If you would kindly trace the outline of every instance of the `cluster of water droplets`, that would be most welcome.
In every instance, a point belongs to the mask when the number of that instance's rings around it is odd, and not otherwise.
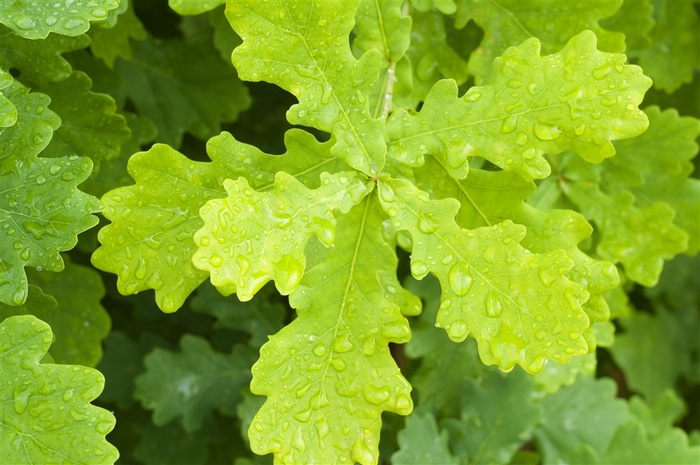
[[[23,8],[11,19],[12,25],[19,29],[20,35],[35,38],[44,36],[50,32],[54,31],[73,36],[86,31],[89,27],[89,21],[101,21],[107,19],[108,11],[117,7],[119,3],[113,0],[104,0],[100,2],[93,0],[49,0],[47,1],[35,1],[23,3]]]

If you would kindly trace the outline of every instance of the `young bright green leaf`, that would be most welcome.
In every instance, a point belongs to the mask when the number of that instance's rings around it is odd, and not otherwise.
[[[84,48],[90,43],[89,38],[84,35],[69,37],[53,34],[40,41],[27,39],[19,36],[4,26],[0,25],[0,67],[7,70],[13,68],[21,71],[21,80],[28,83],[43,84],[64,79],[72,73],[72,67],[62,54]]]
[[[168,146],[157,144],[148,151],[135,154],[129,161],[128,169],[137,184],[116,189],[105,194],[102,200],[105,207],[103,213],[112,223],[100,230],[98,238],[102,246],[92,254],[92,263],[98,268],[118,275],[117,285],[120,292],[126,295],[149,289],[156,290],[156,300],[163,311],[170,312],[177,310],[189,294],[206,279],[206,273],[194,267],[190,261],[197,248],[192,239],[195,232],[202,227],[203,222],[198,213],[199,208],[210,199],[226,195],[221,186],[226,171],[219,171],[212,163],[196,162],[188,159]]]
[[[44,39],[51,33],[68,36],[77,36],[87,31],[90,27],[90,22],[100,21],[106,19],[109,11],[118,7],[120,0],[95,0],[87,2],[73,0],[41,2],[36,2],[29,0],[14,0],[10,2],[1,2],[0,7],[0,22],[11,29],[20,36],[29,39]]]
[[[210,200],[199,211],[205,225],[195,234],[194,239],[199,248],[191,259],[195,266],[210,273],[212,283],[225,295],[236,293],[241,301],[248,301],[267,282],[273,279],[279,292],[285,296],[295,289],[301,280],[306,266],[304,250],[309,239],[314,236],[327,247],[333,246],[335,239],[335,219],[333,211],[338,210],[344,215],[367,194],[368,189],[354,172],[321,175],[321,187],[310,190],[292,176],[282,171],[276,174],[273,191],[260,193],[252,189],[245,178],[224,181],[224,187],[228,195],[225,199]]]
[[[379,51],[385,61],[385,66],[398,62],[409,48],[411,27],[412,20],[402,12],[403,0],[387,0],[383,1],[371,0],[361,0],[355,15],[356,25],[355,31],[356,35],[352,44],[363,53],[373,49]]]
[[[181,417],[185,431],[193,431],[202,427],[202,422],[216,410],[229,414],[235,414],[236,407],[240,400],[239,390],[250,382],[250,367],[254,359],[253,350],[237,344],[232,354],[222,354],[214,351],[206,340],[187,333],[179,342],[182,350],[179,354],[160,348],[154,349],[144,360],[146,371],[135,379],[135,396],[146,409],[153,410],[153,423],[159,426],[165,425],[175,418]]]
[[[119,154],[121,147],[130,137],[130,131],[123,116],[116,113],[116,103],[109,95],[91,92],[92,81],[85,73],[75,71],[68,77],[60,81],[42,86],[38,89],[52,98],[49,108],[58,114],[61,119],[61,125],[55,132],[49,144],[42,152],[42,156],[52,157],[74,155],[90,157],[94,161],[116,158]]]
[[[426,157],[425,165],[416,170],[416,185],[423,190],[434,193],[438,198],[455,198],[462,204],[455,219],[462,228],[469,229],[493,225],[509,219],[528,228],[522,246],[535,253],[545,253],[563,249],[575,264],[566,276],[586,288],[590,296],[583,306],[591,322],[608,321],[609,309],[602,294],[620,285],[617,271],[612,263],[594,259],[579,249],[579,244],[591,235],[592,228],[579,213],[569,210],[554,210],[542,211],[526,203],[525,199],[535,191],[534,183],[524,180],[514,173],[506,171],[491,171],[472,169],[465,180],[456,180],[449,176],[446,168],[433,157]],[[594,340],[587,338],[591,349],[595,347]],[[592,327],[586,333],[592,336]]]
[[[76,463],[113,464],[119,455],[116,449],[105,440],[105,435],[113,429],[115,422],[114,416],[107,411],[90,404],[100,393],[104,385],[104,378],[97,370],[76,365],[57,365],[39,363],[52,341],[51,329],[47,324],[29,315],[12,317],[0,323],[0,378],[4,381],[0,386],[0,448],[4,463]]]
[[[282,171],[293,176],[307,187],[313,189],[320,186],[322,172],[336,173],[352,169],[339,159],[332,156],[331,149],[334,143],[333,139],[322,143],[315,139],[313,135],[296,127],[284,133],[284,141],[287,151],[282,155],[272,155],[266,154],[254,146],[237,141],[230,133],[224,132],[210,139],[207,143],[207,151],[212,160],[227,167],[229,179],[235,179],[241,176],[245,177],[252,188],[259,191],[266,191],[273,187],[276,173]]]
[[[461,416],[459,420],[449,418],[443,423],[450,434],[454,452],[460,455],[463,463],[482,464],[508,464],[515,453],[531,435],[534,427],[540,420],[543,412],[541,406],[533,403],[534,385],[532,378],[520,370],[506,374],[493,370],[479,382],[472,380],[468,382],[461,401]]]
[[[158,140],[178,148],[181,143],[184,132],[189,132],[201,139],[206,139],[218,133],[222,122],[235,120],[240,112],[251,105],[247,90],[237,78],[235,70],[228,64],[222,61],[207,36],[198,40],[189,42],[171,40],[149,39],[133,44],[133,60],[118,59],[115,68],[124,79],[124,88],[120,91],[122,95],[132,100],[138,112],[152,119],[158,127]]]
[[[333,134],[337,141],[332,153],[365,174],[376,175],[383,168],[386,149],[381,133],[380,121],[372,118],[369,112],[368,96],[379,75],[382,58],[376,50],[367,51],[358,61],[351,53],[348,36],[353,28],[354,18],[359,1],[321,2],[277,0],[269,2],[247,1],[228,2],[226,14],[233,28],[243,39],[243,44],[234,51],[232,59],[241,79],[252,81],[264,80],[276,84],[296,96],[299,102],[287,112],[290,123],[311,126]]]
[[[382,411],[386,410],[406,415],[411,411],[410,386],[401,374],[388,349],[388,342],[402,343],[410,339],[410,329],[397,304],[408,298],[396,278],[396,258],[394,250],[382,237],[381,224],[384,218],[375,196],[371,195],[346,215],[338,216],[336,245],[326,260],[305,274],[301,284],[290,296],[290,304],[297,309],[298,317],[262,347],[260,359],[253,367],[252,392],[267,396],[267,400],[252,422],[249,432],[252,450],[259,454],[274,453],[278,463],[348,463],[375,464],[378,459],[378,445]]]
[[[64,265],[59,253],[73,248],[77,241],[77,234],[95,225],[99,219],[91,213],[99,211],[100,205],[97,199],[81,192],[75,186],[81,183],[89,174],[92,164],[88,158],[71,157],[58,159],[37,159],[17,162],[17,171],[3,172],[0,176],[0,258],[0,302],[16,305],[22,304],[27,296],[27,281],[22,267],[30,266],[51,271],[61,271]]]
[[[618,32],[610,32],[600,27],[599,20],[613,15],[620,7],[622,0],[612,0],[592,2],[580,1],[538,0],[533,1],[505,0],[496,3],[479,0],[458,0],[457,27],[462,27],[472,18],[485,32],[481,45],[471,57],[469,62],[470,72],[476,76],[477,83],[481,83],[490,73],[490,65],[494,58],[502,54],[509,47],[518,44],[534,36],[541,40],[544,53],[552,53],[565,45],[570,38],[584,30],[592,30],[598,38],[601,50],[612,52],[623,52],[625,48],[624,35]]]
[[[13,103],[5,96],[2,90],[10,85],[13,80],[12,76],[7,72],[0,68],[0,128],[5,128],[13,125],[17,122],[18,114],[17,109]]]
[[[573,263],[562,250],[541,254],[530,253],[520,245],[526,229],[509,221],[471,230],[461,229],[454,219],[460,204],[454,199],[434,200],[406,180],[382,179],[379,185],[380,201],[396,229],[408,231],[412,237],[411,272],[419,280],[431,271],[440,281],[443,292],[436,324],[445,329],[452,340],[461,342],[471,333],[478,342],[481,359],[487,365],[495,364],[504,370],[511,370],[516,363],[534,374],[542,369],[548,358],[564,364],[573,356],[587,354],[588,346],[581,333],[589,326],[589,319],[581,308],[588,296],[583,288],[565,277]]]
[[[609,379],[596,380],[588,377],[581,377],[577,382],[545,397],[542,402],[544,412],[540,424],[536,427],[534,435],[545,463],[567,463],[571,461],[570,455],[579,446],[585,444],[601,455],[608,448],[618,427],[629,421],[630,416],[624,401],[616,398],[616,387],[613,381]]]
[[[110,27],[99,27],[93,28],[88,32],[91,39],[90,50],[95,57],[100,58],[112,69],[118,56],[128,60],[133,59],[133,53],[130,41],[131,39],[140,40],[146,39],[148,35],[143,25],[134,12],[132,4],[122,0],[122,4],[128,4],[126,10],[117,17],[116,23]]]
[[[654,82],[654,86],[667,92],[672,92],[678,89],[682,84],[691,82],[696,71],[700,64],[700,15],[697,10],[695,0],[656,0],[654,4],[654,17],[656,24],[651,36],[651,47],[638,52],[639,62]]]
[[[456,84],[448,80],[439,81],[432,89],[419,113],[415,115],[406,110],[394,113],[388,124],[387,132],[390,155],[413,166],[422,166],[426,152],[434,155],[449,171],[450,175],[458,179],[466,177],[469,160],[476,155],[506,170],[516,171],[526,179],[545,178],[551,171],[543,156],[569,150],[574,151],[587,161],[597,163],[615,154],[611,141],[636,136],[648,127],[646,115],[637,107],[651,83],[638,66],[625,65],[626,56],[596,51],[596,36],[587,30],[571,39],[561,51],[544,57],[540,57],[540,41],[531,38],[519,46],[509,48],[502,57],[494,60],[495,79],[488,85],[472,87],[462,98],[458,98]]]
[[[392,455],[391,460],[392,465],[456,465],[459,461],[450,452],[448,444],[448,431],[438,429],[435,418],[431,413],[421,414],[417,412],[407,418],[405,428],[398,433],[398,441],[400,449]]]

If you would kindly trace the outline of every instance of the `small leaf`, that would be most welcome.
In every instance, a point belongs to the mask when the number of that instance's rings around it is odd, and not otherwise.
[[[254,357],[252,350],[238,344],[231,354],[221,354],[214,351],[206,340],[188,333],[179,341],[182,350],[179,354],[160,348],[154,349],[144,360],[146,371],[135,379],[135,396],[145,408],[153,410],[153,422],[160,427],[181,416],[185,431],[194,431],[201,427],[204,420],[210,416],[215,409],[223,413],[234,414],[241,398],[239,390],[250,381],[250,370]]]
[[[113,428],[115,423],[114,415],[89,403],[99,395],[104,385],[104,377],[96,370],[76,365],[40,364],[40,360],[48,349],[52,339],[50,326],[30,315],[11,317],[0,323],[0,376],[3,380],[0,391],[0,449],[5,463],[76,463],[113,464],[119,456],[117,450],[104,439]]]
[[[391,456],[391,463],[395,465],[455,465],[459,462],[450,452],[448,444],[448,432],[444,430],[439,431],[434,416],[430,413],[421,414],[417,412],[408,417],[405,428],[398,433],[398,441],[400,449]]]
[[[119,154],[122,145],[129,139],[131,134],[124,117],[116,112],[116,103],[109,95],[91,92],[92,80],[85,74],[76,70],[70,76],[56,83],[49,83],[38,88],[52,99],[49,108],[58,114],[61,119],[61,125],[55,132],[49,144],[42,152],[42,156],[52,157],[76,155],[90,157],[94,162],[116,158]],[[80,102],[79,107],[75,102]]]
[[[31,2],[31,0],[14,0],[10,2],[3,2],[0,6],[0,21],[20,36],[29,39],[44,39],[51,33],[69,36],[77,36],[87,31],[90,26],[90,22],[101,21],[107,18],[109,10],[117,8],[120,0],[97,0],[85,3],[81,1],[67,0],[60,2]]]
[[[541,40],[544,53],[551,53],[561,48],[573,36],[584,30],[591,30],[599,39],[602,51],[621,52],[625,50],[625,36],[619,32],[611,32],[600,27],[599,21],[612,15],[620,8],[622,0],[611,0],[585,4],[547,0],[537,0],[524,2],[517,0],[503,0],[496,3],[473,0],[460,0],[456,19],[457,27],[461,27],[472,19],[485,31],[481,45],[471,57],[469,62],[470,72],[477,77],[477,83],[481,83],[489,73],[490,64],[494,58],[502,54],[509,47],[520,43],[532,37],[536,37]]]
[[[288,110],[287,117],[291,123],[315,127],[333,134],[337,142],[333,149],[334,155],[365,174],[376,175],[383,167],[386,148],[382,138],[380,121],[370,117],[368,96],[379,75],[381,64],[380,54],[374,50],[367,52],[357,61],[351,53],[348,37],[353,26],[358,0],[335,2],[294,2],[286,0],[277,0],[269,2],[247,1],[228,2],[226,14],[233,28],[243,38],[243,44],[235,49],[232,59],[241,79],[252,81],[264,80],[276,84],[296,96],[300,103]]]
[[[457,98],[457,87],[453,81],[445,80],[436,83],[418,114],[408,110],[394,112],[388,123],[389,155],[413,166],[422,166],[426,152],[432,154],[448,169],[451,176],[459,180],[467,176],[469,160],[478,155],[505,170],[513,170],[526,179],[545,178],[550,172],[550,167],[543,157],[545,153],[554,154],[569,150],[577,153],[587,161],[597,163],[615,154],[611,141],[635,136],[647,128],[647,116],[637,107],[651,83],[638,66],[624,64],[626,56],[596,51],[596,36],[588,30],[571,39],[559,53],[541,57],[539,40],[530,39],[518,46],[510,48],[501,57],[494,60],[494,79],[489,85],[471,87],[462,98]]]
[[[303,276],[306,261],[304,249],[312,234],[327,247],[333,245],[335,238],[335,220],[333,209],[345,214],[363,198],[368,189],[353,171],[331,175],[325,173],[321,175],[321,187],[311,191],[293,177],[283,172],[277,172],[273,191],[269,193],[259,193],[251,189],[244,177],[223,182],[229,197],[219,200],[211,200],[201,208],[200,214],[204,221],[204,227],[195,234],[194,239],[199,248],[192,258],[195,267],[210,272],[212,283],[225,295],[236,293],[241,301],[248,301],[268,280],[274,280],[278,291],[285,296],[297,287]]]
[[[386,179],[379,183],[381,205],[390,217],[396,229],[408,231],[412,237],[411,272],[419,280],[431,271],[440,281],[443,292],[436,325],[445,329],[452,340],[460,343],[471,333],[479,343],[479,353],[484,364],[496,364],[504,370],[511,370],[516,363],[532,373],[540,372],[547,358],[564,364],[575,355],[585,355],[589,349],[581,334],[589,325],[589,319],[580,307],[588,296],[581,286],[565,278],[573,263],[562,250],[541,254],[530,253],[519,244],[525,235],[524,228],[507,221],[488,227],[465,231],[453,221],[459,205],[455,199],[432,200],[409,181]]]
[[[206,36],[198,40],[189,42],[151,38],[132,44],[133,60],[117,60],[115,68],[123,78],[124,88],[117,94],[131,99],[139,113],[149,117],[158,126],[158,141],[179,147],[184,133],[188,132],[203,140],[218,134],[222,122],[234,121],[240,112],[249,107],[250,101],[247,90],[237,78],[235,70],[221,59]]]
[[[72,71],[71,65],[62,55],[69,52],[82,49],[88,46],[90,42],[89,38],[84,35],[73,37],[51,34],[43,40],[33,40],[21,37],[4,26],[0,25],[0,67],[7,69],[18,69],[21,73],[21,79],[26,85],[33,84],[43,84],[64,79],[70,75]]]
[[[395,272],[397,262],[394,250],[383,239],[381,229],[383,217],[375,196],[371,195],[347,214],[338,217],[336,243],[327,259],[305,274],[301,284],[290,296],[290,304],[297,309],[298,317],[262,347],[259,360],[253,367],[252,393],[268,396],[267,400],[252,422],[249,432],[252,450],[258,454],[274,453],[278,463],[350,463],[375,464],[378,459],[378,445],[382,411],[388,410],[406,415],[411,411],[410,386],[401,374],[389,351],[388,342],[402,343],[410,338],[410,330],[397,302],[414,301],[398,283]]]

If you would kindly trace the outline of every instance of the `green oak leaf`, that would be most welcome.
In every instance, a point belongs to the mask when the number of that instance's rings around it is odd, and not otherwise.
[[[181,15],[196,15],[213,10],[221,5],[226,4],[226,0],[210,0],[206,1],[196,0],[168,0],[168,6]]]
[[[543,398],[542,405],[544,412],[534,432],[534,437],[543,456],[543,463],[569,463],[571,456],[577,447],[586,444],[596,452],[602,454],[609,446],[618,427],[628,422],[631,418],[625,402],[616,398],[616,385],[611,379],[602,379],[596,380],[586,376],[578,378],[577,382]]]
[[[412,71],[411,75],[412,89],[408,106],[414,107],[417,102],[424,101],[433,85],[441,78],[453,79],[458,84],[463,84],[468,78],[468,64],[453,47],[447,41],[447,33],[443,15],[436,11],[412,13],[411,18],[413,22],[410,36],[411,40],[407,55],[410,60]]]
[[[573,150],[587,161],[597,163],[615,154],[611,141],[636,136],[648,127],[646,115],[637,107],[651,83],[638,66],[624,64],[626,56],[596,51],[596,36],[588,30],[571,39],[561,51],[544,57],[540,57],[540,42],[534,38],[507,50],[503,56],[494,60],[495,77],[489,85],[471,87],[461,99],[457,95],[457,86],[453,81],[443,80],[435,84],[418,114],[408,110],[396,111],[387,124],[389,155],[413,166],[423,165],[425,153],[433,154],[449,171],[450,175],[458,179],[466,177],[470,159],[476,156],[483,158],[505,170],[513,170],[526,179],[545,178],[551,170],[543,155]]]
[[[0,22],[22,37],[29,39],[44,39],[51,33],[67,36],[77,36],[87,31],[90,27],[90,22],[102,21],[108,17],[108,12],[119,6],[119,0],[97,0],[86,2],[73,0],[42,2],[36,2],[29,0],[15,0],[0,4]]]
[[[450,441],[456,454],[460,455],[463,463],[484,464],[508,464],[515,453],[531,435],[534,427],[540,421],[543,412],[541,406],[532,402],[532,398],[535,391],[532,377],[519,370],[506,375],[498,371],[491,371],[481,381],[469,380],[461,401],[461,419],[447,419],[442,424],[450,433]]]
[[[412,337],[405,347],[406,357],[422,361],[411,375],[411,385],[416,390],[420,407],[446,416],[455,415],[455,405],[459,405],[470,379],[481,377],[486,369],[479,359],[476,341],[468,339],[456,345],[444,332],[435,332],[435,322],[439,308],[441,291],[439,281],[434,277],[429,275],[420,282],[409,276],[404,286],[412,293],[420,297],[426,303],[417,321],[412,324]]]
[[[391,463],[395,465],[455,465],[459,463],[457,458],[453,456],[449,449],[448,440],[448,430],[439,430],[434,416],[430,413],[421,414],[417,412],[407,418],[405,428],[398,433],[398,441],[400,448],[391,457]]]
[[[624,371],[626,382],[630,389],[641,394],[648,400],[655,400],[664,390],[674,387],[679,376],[691,371],[693,351],[697,351],[696,342],[685,336],[686,328],[697,328],[698,322],[697,312],[688,312],[691,317],[690,321],[679,318],[678,314],[660,308],[653,314],[634,311],[628,317],[618,320],[624,331],[616,336],[614,344],[609,349],[616,363]]]
[[[72,73],[72,67],[62,54],[87,47],[90,42],[88,37],[84,35],[69,37],[53,34],[42,40],[33,40],[22,37],[0,24],[0,67],[7,69],[18,69],[21,73],[21,80],[27,84],[43,84],[64,79]]]
[[[619,285],[619,278],[615,266],[611,263],[594,259],[579,249],[579,244],[591,235],[592,229],[582,215],[570,210],[540,210],[526,203],[525,199],[535,191],[535,183],[524,180],[514,173],[506,171],[489,171],[472,168],[466,179],[456,180],[449,176],[447,168],[433,157],[426,157],[424,165],[416,170],[416,186],[441,198],[455,198],[462,204],[455,219],[462,228],[469,229],[493,225],[508,219],[527,228],[527,232],[522,241],[522,246],[535,253],[545,253],[561,249],[573,260],[574,266],[565,276],[585,287],[591,296],[583,307],[592,323],[608,321],[610,312],[603,294]],[[591,326],[585,334],[591,351],[596,345]]]
[[[249,345],[257,349],[267,342],[268,336],[273,334],[283,328],[288,309],[279,300],[278,295],[272,286],[263,287],[256,295],[256,299],[246,302],[242,302],[234,297],[224,297],[212,286],[199,286],[190,304],[191,308],[195,311],[212,315],[217,319],[214,328],[241,331],[250,335]]]
[[[30,315],[11,317],[0,323],[0,377],[4,380],[0,389],[0,447],[4,463],[76,463],[109,464],[114,463],[119,455],[116,449],[105,440],[105,435],[111,431],[115,424],[114,415],[89,403],[99,395],[104,385],[104,377],[96,370],[76,365],[60,365],[39,363],[52,341],[51,329],[47,324]]]
[[[446,15],[454,14],[457,9],[457,6],[454,0],[412,0],[411,4],[415,9],[419,11],[424,12],[434,9],[438,10],[442,13]]]
[[[631,139],[615,142],[616,156],[603,162],[602,183],[608,186],[623,186],[635,195],[637,204],[641,206],[649,206],[658,201],[663,201],[669,204],[675,211],[674,223],[688,233],[689,242],[686,254],[696,254],[700,248],[700,224],[697,220],[700,215],[700,181],[688,176],[694,170],[692,160],[698,153],[697,139],[700,135],[700,120],[690,117],[681,117],[675,109],[661,110],[655,105],[644,110],[650,121],[649,129],[639,136]]]
[[[261,348],[259,361],[253,366],[252,393],[267,396],[267,400],[252,422],[249,432],[252,450],[258,454],[274,453],[278,463],[360,463],[364,465],[377,463],[381,412],[386,410],[405,415],[411,411],[410,386],[401,374],[389,351],[388,342],[402,343],[410,339],[410,329],[397,302],[415,301],[398,283],[395,272],[397,261],[394,250],[382,237],[381,226],[384,217],[373,193],[348,213],[337,217],[337,240],[328,258],[305,274],[300,285],[290,296],[290,304],[297,309],[298,317],[273,337]]]
[[[652,0],[636,0],[632,1],[624,1],[615,15],[599,22],[605,29],[623,32],[625,36],[626,51],[627,55],[634,55],[636,51],[648,48],[652,43],[651,33],[655,25],[655,21],[653,17],[654,8],[652,4]]]
[[[525,234],[525,228],[508,220],[491,226],[470,230],[462,229],[454,220],[460,203],[453,199],[431,200],[427,193],[418,189],[410,181],[389,179],[379,182],[379,194],[382,206],[391,219],[395,228],[409,232],[412,237],[411,272],[419,280],[431,272],[440,280],[443,293],[436,325],[445,329],[452,340],[460,343],[471,333],[478,342],[481,359],[487,365],[497,364],[502,370],[511,370],[516,363],[534,374],[542,369],[548,358],[564,364],[575,355],[585,355],[589,348],[581,333],[589,327],[589,319],[580,306],[589,297],[584,288],[564,277],[574,263],[561,249],[540,255],[525,250],[520,244]]]
[[[10,73],[7,72],[0,68],[0,128],[4,128],[12,126],[17,122],[18,112],[16,107],[4,94],[3,89],[7,87],[12,83],[13,79]]]
[[[102,356],[101,342],[106,337],[110,327],[110,319],[105,309],[99,304],[104,294],[104,288],[100,276],[90,268],[75,264],[66,259],[64,270],[59,274],[27,270],[30,283],[27,299],[21,306],[9,306],[0,303],[0,320],[13,315],[31,314],[51,325],[55,340],[48,352],[57,363],[71,363],[94,367]]]
[[[656,25],[651,34],[651,44],[648,48],[631,52],[638,57],[640,64],[654,81],[654,86],[669,93],[678,89],[682,84],[691,82],[696,71],[700,65],[700,15],[697,10],[695,0],[653,0],[654,14]]]
[[[133,427],[139,441],[133,449],[133,454],[139,463],[148,464],[187,465],[203,465],[213,463],[231,463],[229,462],[217,462],[214,457],[210,457],[211,443],[222,442],[213,434],[212,428],[203,428],[193,432],[186,431],[179,423],[172,423],[166,426],[158,426],[148,422],[140,422]],[[227,448],[231,448],[231,442],[227,442]]]
[[[177,311],[189,294],[206,279],[207,274],[192,265],[191,258],[197,248],[192,239],[195,232],[204,225],[198,213],[199,208],[210,199],[226,195],[222,188],[224,172],[219,172],[212,163],[198,162],[190,160],[168,146],[156,144],[149,151],[136,153],[129,161],[128,169],[137,184],[112,190],[103,196],[104,216],[113,223],[99,230],[98,239],[102,245],[92,254],[92,264],[98,268],[118,275],[117,287],[122,294],[129,295],[148,289],[155,289],[158,306],[165,312]]]
[[[593,220],[599,229],[600,235],[596,250],[603,259],[622,263],[627,276],[634,281],[647,286],[652,286],[657,282],[663,266],[664,259],[669,259],[687,249],[688,243],[688,234],[673,223],[675,212],[667,203],[657,202],[647,207],[637,207],[634,195],[626,190],[610,195],[605,194],[596,184],[570,183],[567,196],[577,204],[585,216]]]
[[[93,28],[88,32],[91,40],[90,50],[94,56],[101,59],[112,69],[117,57],[122,57],[127,60],[133,59],[133,54],[130,39],[145,40],[148,35],[143,25],[134,12],[132,4],[127,2],[127,0],[121,0],[123,4],[127,5],[127,9],[123,13],[119,14],[115,24],[108,27],[101,27]]]
[[[243,301],[248,301],[268,280],[273,280],[280,294],[287,295],[297,287],[303,276],[306,265],[304,249],[309,239],[314,236],[327,247],[333,246],[335,239],[335,219],[333,211],[338,210],[344,215],[366,195],[367,187],[354,172],[343,172],[335,174],[321,173],[321,187],[313,190],[307,188],[291,175],[281,171],[276,174],[273,191],[260,193],[252,189],[245,178],[223,181],[228,197],[209,201],[199,211],[205,225],[193,237],[199,248],[191,259],[195,266],[210,273],[212,282],[224,296],[234,293]]]
[[[383,168],[386,149],[381,133],[382,129],[380,121],[370,116],[368,97],[380,73],[382,59],[378,51],[372,50],[355,59],[350,49],[348,36],[352,29],[359,0],[339,2],[320,2],[277,0],[264,3],[257,1],[239,1],[227,3],[226,15],[234,29],[243,40],[243,44],[234,50],[232,58],[241,79],[252,81],[264,80],[276,84],[296,96],[299,102],[286,113],[290,123],[315,127],[330,133],[337,139],[332,153],[365,174],[376,175]]]
[[[236,345],[231,354],[216,353],[207,341],[197,336],[186,334],[180,340],[181,352],[176,353],[158,347],[144,358],[145,372],[135,379],[135,396],[146,409],[153,410],[153,422],[160,427],[181,416],[185,431],[198,430],[215,409],[233,416],[241,399],[239,390],[250,382],[250,367],[254,359],[254,354],[252,350],[242,345]]]
[[[248,108],[251,102],[246,88],[236,77],[236,71],[221,59],[207,36],[190,42],[149,38],[132,44],[133,58],[129,60],[118,58],[114,67],[123,78],[124,86],[117,94],[130,99],[140,114],[147,116],[154,121],[158,128],[158,141],[178,147],[181,143],[184,132],[188,132],[201,139],[206,139],[218,133],[222,122],[234,121],[240,112]]]
[[[60,81],[46,84],[37,88],[52,99],[49,108],[59,115],[62,124],[54,133],[50,142],[41,155],[51,157],[74,155],[90,157],[94,162],[116,158],[119,154],[122,145],[129,139],[131,134],[124,117],[116,112],[116,103],[110,96],[89,91],[92,85],[91,80],[86,74],[75,70],[71,75]],[[75,102],[82,102],[79,106]]]
[[[599,21],[615,14],[623,2],[619,0],[613,0],[600,2],[545,0],[524,1],[514,0],[504,0],[497,2],[477,0],[458,0],[458,9],[456,19],[456,27],[463,27],[471,18],[485,31],[481,45],[471,57],[469,63],[470,72],[475,75],[479,84],[490,74],[490,65],[494,58],[504,53],[508,47],[519,44],[532,37],[536,37],[541,41],[544,53],[552,53],[565,45],[570,38],[584,30],[591,30],[598,38],[601,50],[612,52],[623,52],[625,48],[625,36],[619,32],[611,32],[600,27]]]

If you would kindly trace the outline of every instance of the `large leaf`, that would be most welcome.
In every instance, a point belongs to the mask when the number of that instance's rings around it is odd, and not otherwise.
[[[349,45],[348,36],[353,26],[358,0],[339,2],[320,2],[278,0],[269,2],[249,1],[228,2],[226,13],[233,28],[243,39],[243,44],[235,49],[232,58],[241,79],[253,81],[263,80],[274,83],[295,95],[300,102],[287,112],[290,123],[311,126],[332,133],[337,141],[332,153],[363,173],[375,175],[383,168],[386,148],[381,137],[381,124],[369,114],[368,96],[379,74],[382,60],[376,49],[363,54],[359,60],[354,58]]]
[[[11,317],[0,323],[0,376],[3,381],[0,390],[0,446],[3,463],[76,463],[109,464],[114,463],[119,455],[116,449],[104,439],[113,428],[115,423],[114,415],[89,403],[99,395],[104,385],[104,378],[97,370],[76,365],[60,365],[40,363],[52,340],[50,326],[30,315]]]
[[[410,330],[398,304],[410,299],[395,277],[396,258],[393,249],[383,239],[380,226],[383,219],[375,194],[346,214],[338,217],[336,244],[326,260],[305,274],[301,284],[290,296],[290,303],[298,312],[298,317],[262,346],[260,359],[253,367],[252,392],[267,396],[267,400],[252,422],[249,432],[252,450],[258,454],[273,453],[279,463],[377,463],[381,412],[387,410],[406,415],[411,411],[410,386],[401,374],[388,349],[388,342],[406,342],[410,336]]]
[[[87,2],[74,0],[39,2],[28,0],[14,0],[0,4],[0,23],[4,24],[22,37],[29,39],[44,39],[51,33],[69,36],[76,36],[88,31],[91,22],[106,20],[109,11],[118,7],[120,0],[95,0]]]
[[[469,161],[476,156],[483,158],[505,170],[514,170],[527,179],[544,178],[551,172],[543,154],[573,150],[587,161],[596,163],[615,154],[611,141],[636,136],[648,126],[646,115],[637,107],[651,83],[638,66],[625,65],[626,56],[596,51],[596,36],[591,31],[585,31],[570,40],[561,51],[544,57],[540,56],[540,41],[531,38],[519,46],[510,48],[493,62],[494,78],[488,85],[472,87],[462,98],[457,97],[457,85],[451,80],[440,81],[434,86],[418,114],[408,110],[395,112],[388,124],[389,155],[413,166],[422,166],[426,152],[439,159],[453,177],[461,179],[467,175]]]
[[[589,320],[580,305],[589,297],[581,286],[565,278],[573,263],[561,249],[544,254],[534,254],[519,245],[525,234],[525,228],[509,221],[471,230],[462,229],[453,221],[460,204],[454,199],[432,200],[409,181],[386,179],[379,183],[381,205],[390,217],[396,229],[408,231],[412,237],[411,272],[419,280],[431,272],[440,280],[443,292],[436,325],[445,329],[452,340],[461,342],[471,333],[479,343],[479,352],[484,363],[497,365],[505,370],[511,370],[516,363],[532,373],[542,370],[547,358],[565,364],[572,356],[587,354],[588,346],[581,333],[589,326]]]
[[[245,178],[224,181],[224,186],[228,194],[225,199],[208,201],[200,211],[205,226],[195,234],[194,239],[199,248],[192,258],[194,265],[210,273],[212,283],[225,295],[236,293],[241,300],[248,301],[268,280],[274,280],[280,293],[287,295],[297,287],[302,278],[306,264],[304,250],[308,241],[314,236],[326,247],[333,245],[335,240],[335,223],[334,210],[346,213],[363,198],[368,189],[353,171],[330,175],[326,173],[321,174],[321,186],[313,191],[307,188],[292,176],[278,171],[272,192],[259,193],[251,189]]]

